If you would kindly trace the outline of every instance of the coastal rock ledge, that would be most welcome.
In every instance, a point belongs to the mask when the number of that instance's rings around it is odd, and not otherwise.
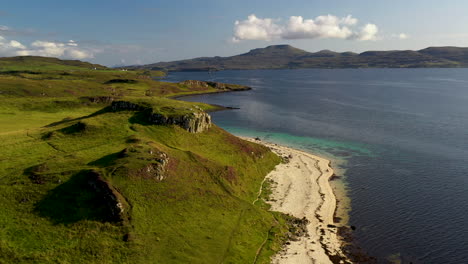
[[[204,112],[192,112],[192,113],[179,116],[167,117],[163,115],[156,113],[149,115],[149,121],[157,125],[178,125],[186,130],[191,133],[197,133],[202,132],[206,130],[211,127],[212,122],[211,121],[211,116]]]
[[[188,87],[192,90],[195,90],[214,89],[218,90],[218,92],[222,92],[239,91],[251,90],[252,88],[248,86],[241,85],[235,84],[231,84],[216,82],[209,81],[187,80],[179,83],[180,84]]]
[[[114,111],[136,111],[140,113],[138,116],[146,122],[157,125],[176,125],[186,130],[191,133],[200,133],[210,128],[212,124],[211,120],[211,116],[199,108],[193,109],[192,108],[179,110],[180,113],[172,114],[169,115],[155,111],[152,107],[136,103],[125,101],[113,101],[110,108]]]

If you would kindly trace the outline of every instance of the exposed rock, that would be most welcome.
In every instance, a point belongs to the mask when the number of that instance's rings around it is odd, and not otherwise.
[[[88,97],[81,97],[81,99],[87,100],[91,102],[92,103],[98,104],[103,103],[108,104],[112,103],[115,99],[114,97],[110,96],[93,96],[95,97],[90,96]]]
[[[192,87],[203,87],[208,88],[209,86],[207,82],[195,80],[187,80],[180,83],[181,84],[186,85]]]
[[[247,86],[237,85],[233,84],[229,84],[217,82],[192,80],[185,80],[187,81],[180,82],[180,84],[185,85],[193,89],[200,88],[213,88],[222,91],[229,91],[246,90],[250,90],[251,88]]]
[[[90,171],[89,174],[88,183],[91,188],[99,194],[102,205],[109,209],[109,219],[116,222],[120,222],[125,220],[129,217],[127,215],[129,207],[127,203],[121,194],[108,182],[96,171]]]
[[[204,112],[191,112],[193,113],[180,116],[167,117],[157,113],[151,114],[149,121],[155,124],[160,125],[177,125],[192,133],[197,133],[202,132],[206,130],[211,127],[211,116]]]
[[[129,148],[126,148],[119,153],[118,156],[120,158],[129,158],[129,162],[133,164],[134,169],[128,169],[127,173],[130,175],[147,179],[154,179],[158,181],[161,181],[165,179],[166,168],[169,162],[169,156],[165,153],[159,150],[154,149],[145,147],[140,145],[136,145]],[[139,160],[137,162],[131,160],[134,159]],[[123,170],[123,167],[118,168]]]
[[[167,154],[163,152],[159,152],[159,153],[153,155],[157,156],[154,159],[155,162],[152,162],[145,166],[144,168],[140,169],[140,174],[142,174],[148,177],[148,176],[158,181],[161,181],[165,179],[165,177],[166,167],[169,161],[169,158]],[[152,154],[154,153],[149,153]]]
[[[189,132],[194,133],[199,133],[204,131],[211,127],[212,124],[210,115],[202,111],[199,107],[195,110],[190,108],[191,113],[178,115],[166,116],[160,113],[154,112],[151,107],[125,101],[113,101],[110,108],[114,111],[130,110],[131,111],[140,111],[144,113],[144,117],[149,122],[156,125],[177,125],[181,127]]]
[[[112,101],[111,107],[113,111],[123,111],[127,110],[134,111],[139,111],[144,110],[149,108],[138,104],[126,101],[114,101],[113,103]]]
[[[308,236],[307,225],[310,222],[304,216],[302,219],[291,216],[290,217],[287,221],[287,223],[289,227],[289,232],[287,233],[288,237],[288,240],[295,241],[299,240],[301,238],[299,237]]]

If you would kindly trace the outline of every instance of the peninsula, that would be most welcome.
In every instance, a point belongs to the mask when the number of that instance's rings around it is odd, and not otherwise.
[[[190,80],[178,83],[170,83],[153,80],[152,76],[164,73],[145,70],[122,71],[84,62],[41,57],[22,57],[0,58],[0,137],[2,149],[0,153],[0,202],[2,206],[0,244],[0,262],[28,263],[32,262],[115,263],[151,263],[157,260],[163,263],[269,263],[272,257],[291,263],[297,259],[295,255],[296,242],[285,248],[291,239],[298,240],[301,258],[315,259],[329,263],[333,259],[345,260],[333,221],[336,201],[327,181],[332,174],[326,160],[290,149],[261,144],[236,137],[213,124],[208,112],[218,110],[218,106],[174,100],[174,96],[248,90],[247,86]],[[285,188],[264,186],[266,180],[289,183],[303,188],[292,196],[285,195]],[[315,254],[308,254],[309,246],[317,250]],[[283,201],[281,205],[270,202],[274,199]],[[303,170],[297,174],[296,164]],[[283,155],[293,155],[288,161]],[[281,178],[280,171],[289,177]]]

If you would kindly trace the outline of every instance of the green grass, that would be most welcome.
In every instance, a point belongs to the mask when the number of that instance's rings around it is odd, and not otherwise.
[[[182,92],[191,93],[190,88],[182,85],[164,83],[141,77],[141,73],[110,70],[83,70],[64,75],[60,74],[68,69],[43,70],[40,74],[16,73],[0,74],[0,188],[0,263],[254,263],[267,263],[271,255],[280,249],[287,231],[286,216],[271,212],[263,202],[252,205],[264,176],[281,160],[265,147],[238,139],[215,125],[203,133],[192,134],[177,126],[159,126],[135,122],[136,112],[126,111],[113,112],[108,110],[109,102],[89,100],[89,96],[113,96],[104,83],[117,79],[128,79],[136,82],[112,81],[113,90],[123,93],[115,98],[151,106],[157,112],[168,114],[184,114],[198,108],[208,111],[217,107],[199,103],[185,102],[164,98]],[[91,170],[101,175],[117,192],[124,206],[127,219],[117,222],[110,218],[108,208],[102,205],[102,196],[89,187],[89,174]],[[169,158],[162,181],[147,171],[149,165],[158,164],[157,155],[165,152]],[[28,71],[38,66],[10,65]],[[149,89],[155,93],[150,95],[143,93]],[[60,64],[56,67],[78,67]]]

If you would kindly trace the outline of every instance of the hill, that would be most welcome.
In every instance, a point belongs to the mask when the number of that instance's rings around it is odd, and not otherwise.
[[[168,98],[176,95],[241,90],[249,88],[236,85],[190,81],[179,83],[166,83],[150,79],[151,72],[114,70],[85,63],[33,57],[0,59],[8,68],[0,71],[0,140],[0,202],[2,209],[0,216],[0,263],[253,263],[267,263],[271,255],[278,250],[291,232],[289,225],[294,219],[286,215],[268,211],[268,206],[257,198],[264,177],[281,160],[266,147],[241,140],[213,124],[208,113],[218,107],[205,104],[178,101]]]
[[[185,60],[169,62],[162,62],[139,66],[130,66],[130,68],[139,69],[155,69],[171,71],[195,71],[218,70],[240,70],[263,69],[312,68],[414,68],[437,67],[468,67],[468,48],[448,47],[433,47],[417,51],[369,51],[358,54],[350,52],[345,52],[341,53],[325,50],[314,53],[309,52],[286,45],[275,45],[264,48],[254,49],[244,54],[227,57],[207,57]]]
[[[104,69],[108,69],[107,67],[97,64],[92,64],[87,62],[83,62],[78,60],[63,60],[56,58],[51,57],[29,56],[18,56],[16,57],[6,57],[0,58],[0,71],[11,71],[25,69],[32,71],[37,70],[55,70],[66,69],[70,70],[97,69],[103,70]]]

